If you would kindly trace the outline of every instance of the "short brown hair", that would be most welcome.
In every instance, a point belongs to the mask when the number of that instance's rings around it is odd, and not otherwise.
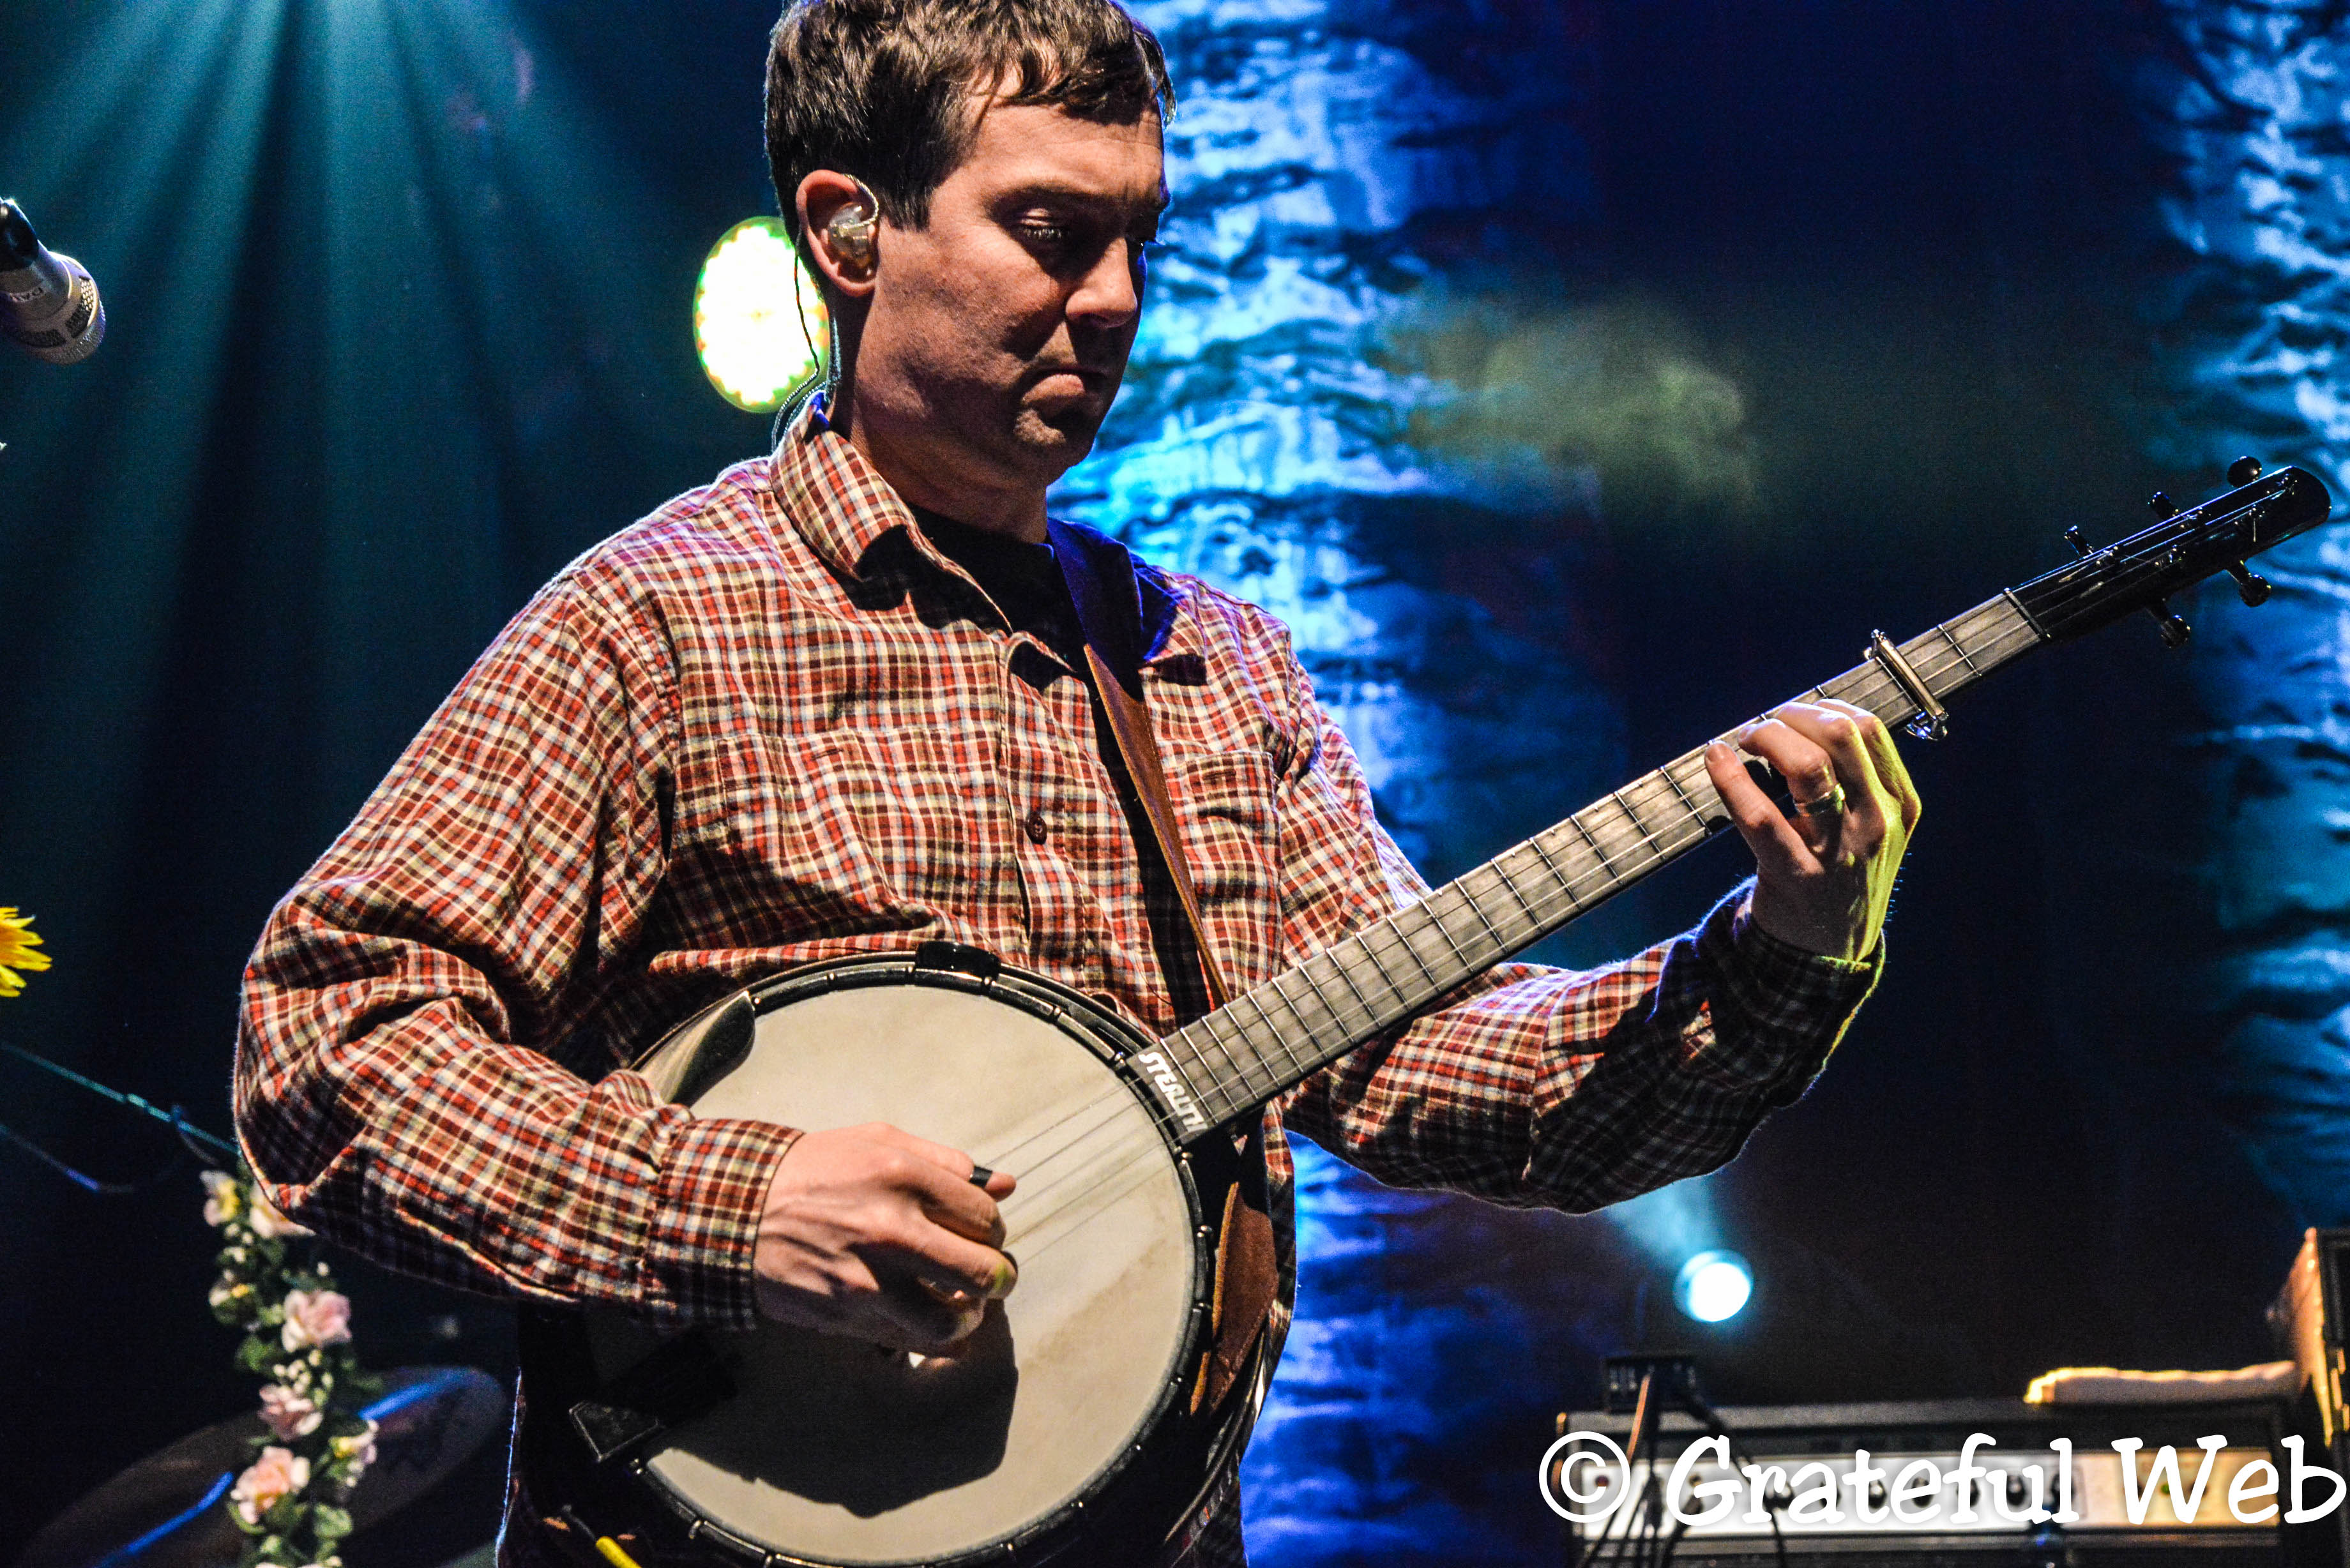
[[[967,153],[978,124],[972,97],[1003,87],[1003,104],[1056,106],[1081,118],[1126,124],[1154,109],[1164,119],[1173,95],[1157,37],[1112,0],[791,0],[773,33],[765,86],[765,128],[771,171],[784,218],[797,241],[796,191],[807,173],[827,168],[859,178],[874,192],[883,215],[903,228],[926,224],[931,196]]]

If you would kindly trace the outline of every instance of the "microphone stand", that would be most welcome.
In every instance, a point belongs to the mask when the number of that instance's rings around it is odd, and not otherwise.
[[[115,1090],[61,1064],[14,1044],[0,1042],[0,1051],[62,1078],[116,1105],[152,1118],[172,1128],[186,1153],[203,1160],[215,1156],[241,1163],[242,1154],[234,1144],[192,1124],[180,1106],[164,1108],[136,1094]],[[21,1149],[88,1192],[108,1197],[136,1193],[177,1168],[177,1161],[144,1182],[130,1183],[107,1182],[79,1170],[5,1125],[0,1125],[0,1139]]]
[[[1695,1363],[1685,1356],[1609,1356],[1603,1373],[1610,1395],[1618,1396],[1635,1374],[1638,1379],[1633,1403],[1633,1428],[1626,1451],[1627,1485],[1643,1450],[1661,1438],[1661,1397],[1669,1399],[1701,1428],[1703,1437],[1722,1438],[1734,1466],[1754,1464],[1752,1454],[1742,1454],[1726,1422],[1699,1390]],[[1660,1510],[1655,1458],[1638,1495],[1627,1502],[1626,1531],[1619,1542],[1629,1543],[1639,1525],[1638,1512],[1648,1513],[1650,1540],[1657,1548],[1652,1561],[1645,1549],[1635,1554],[1638,1568],[1669,1568],[1687,1528],[1686,1521],[1677,1516],[1659,1540],[1656,1537],[1657,1514]],[[1762,1497],[1770,1517],[1777,1568],[1788,1568],[1787,1550],[1779,1514],[1793,1501],[1782,1490]],[[1584,1568],[1596,1568],[1607,1540],[1603,1526],[1602,1538],[1579,1558]],[[1575,1568],[1576,1558],[1570,1554],[1569,1568]],[[1621,1562],[1621,1545],[1613,1559]]]

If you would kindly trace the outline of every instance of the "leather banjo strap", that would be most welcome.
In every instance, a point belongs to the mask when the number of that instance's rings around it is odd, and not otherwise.
[[[1222,1007],[1233,994],[1207,938],[1200,903],[1184,856],[1161,761],[1141,694],[1140,666],[1144,651],[1139,596],[1132,557],[1121,544],[1097,531],[1054,520],[1047,532],[1068,586],[1085,640],[1096,693],[1180,905],[1212,1006]],[[1215,1340],[1195,1381],[1191,1402],[1193,1413],[1216,1409],[1250,1367],[1252,1348],[1278,1294],[1278,1273],[1273,1225],[1265,1206],[1262,1123],[1250,1130],[1243,1156],[1252,1176],[1228,1189],[1221,1228],[1214,1305]]]

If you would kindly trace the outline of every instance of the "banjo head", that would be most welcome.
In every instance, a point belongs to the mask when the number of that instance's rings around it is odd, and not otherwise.
[[[1003,1210],[1020,1279],[955,1360],[931,1359],[782,1324],[707,1336],[728,1363],[735,1397],[650,1440],[631,1467],[702,1538],[751,1558],[844,1565],[1004,1561],[1024,1543],[1056,1532],[1117,1477],[1189,1388],[1209,1314],[1213,1251],[1190,1169],[1115,1058],[1133,1038],[1075,992],[1007,969],[990,982],[894,959],[818,965],[754,991],[756,1028],[739,1064],[689,1090],[697,1116],[753,1117],[817,1129],[880,1120],[962,1149],[1020,1179]],[[587,1324],[598,1380],[624,1373],[660,1342],[626,1316],[596,1314]]]

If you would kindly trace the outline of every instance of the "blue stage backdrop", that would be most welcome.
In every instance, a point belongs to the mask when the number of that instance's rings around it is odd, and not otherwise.
[[[2335,528],[2297,540],[2262,568],[2278,592],[2261,615],[2232,615],[2194,658],[2197,722],[2178,738],[2207,789],[2212,839],[2207,894],[2213,940],[2210,966],[2196,977],[2214,1080],[2230,1126],[2294,1225],[2340,1225],[2350,1212],[2350,542]],[[2350,175],[2339,129],[2349,108],[2350,33],[2332,8],[2210,5],[2168,8],[2178,52],[2149,76],[2149,101],[2161,146],[2176,161],[2160,209],[2182,265],[2155,302],[2176,394],[2149,430],[2158,451],[2175,466],[2207,465],[2240,450],[2303,463],[2350,495]],[[2205,587],[2203,607],[2223,606],[2232,594]]]

